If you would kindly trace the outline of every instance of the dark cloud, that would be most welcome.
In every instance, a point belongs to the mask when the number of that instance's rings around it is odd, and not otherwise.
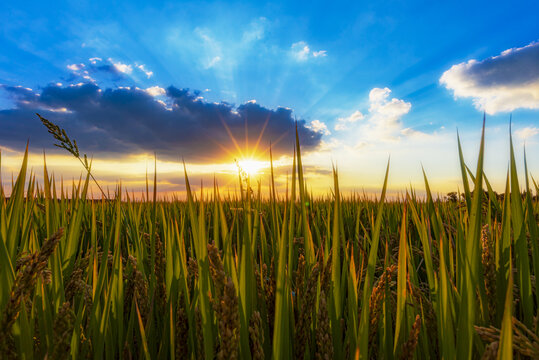
[[[14,100],[20,105],[23,106],[30,102],[34,102],[38,100],[38,95],[34,93],[32,89],[19,86],[8,86],[0,85],[0,88],[3,88],[10,96]]]
[[[266,150],[272,141],[275,156],[292,153],[295,136],[292,110],[285,108],[269,109],[251,102],[236,107],[227,103],[209,103],[199,97],[199,93],[170,86],[160,102],[144,90],[132,87],[128,88],[102,89],[95,84],[88,83],[66,87],[51,85],[44,87],[39,94],[21,87],[2,87],[16,103],[15,108],[0,110],[0,142],[9,147],[21,148],[28,138],[33,147],[52,148],[52,139],[36,116],[36,112],[63,127],[78,143],[82,151],[90,154],[154,152],[171,159],[185,158],[190,161],[203,161],[228,156],[239,156],[231,138],[231,134],[243,152],[247,148],[252,150],[260,137],[259,150]],[[320,143],[321,135],[307,128],[304,120],[298,120],[298,130],[304,151],[312,150]]]
[[[106,65],[95,66],[93,65],[89,66],[90,70],[94,72],[103,72],[108,73],[121,77],[123,73],[118,70],[114,65],[110,64],[104,64]]]
[[[70,84],[78,81],[95,83],[95,80],[92,80],[92,77],[97,77],[101,80],[107,80],[116,82],[129,79],[129,75],[133,70],[133,65],[119,63],[115,64],[111,59],[104,60],[100,59],[90,59],[89,63],[72,64],[67,66],[70,71],[69,76],[62,79]],[[122,67],[126,72],[121,71]]]
[[[539,43],[535,42],[520,48],[511,48],[498,55],[480,61],[472,60],[454,65],[444,73],[440,79],[441,84],[453,91],[455,97],[467,97],[472,98],[477,108],[485,111],[489,114],[512,111],[519,108],[534,109],[539,109]]]
[[[488,58],[471,66],[468,73],[477,84],[484,86],[489,86],[504,85],[508,86],[522,84],[537,81],[539,78],[539,43],[535,43],[528,46],[517,49],[511,49],[503,53],[499,56]]]

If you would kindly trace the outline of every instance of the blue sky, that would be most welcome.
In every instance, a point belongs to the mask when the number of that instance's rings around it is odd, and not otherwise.
[[[326,169],[335,161],[344,172],[343,181],[352,189],[361,178],[362,184],[375,187],[388,155],[393,155],[397,188],[417,180],[422,162],[439,182],[448,188],[457,185],[455,138],[458,126],[470,161],[474,161],[482,115],[486,110],[493,176],[502,180],[507,166],[494,160],[506,159],[508,118],[512,112],[516,135],[533,150],[539,137],[539,74],[537,2],[443,2],[423,1],[351,2],[162,2],[57,1],[50,3],[9,1],[0,3],[0,125],[7,125],[9,136],[0,137],[0,144],[13,152],[13,158],[28,137],[38,152],[46,145],[47,133],[33,128],[36,119],[26,119],[31,110],[39,110],[75,132],[90,151],[108,160],[112,154],[150,153],[155,141],[136,148],[143,129],[122,139],[120,133],[131,128],[128,121],[116,127],[86,119],[96,112],[86,106],[70,109],[71,102],[80,101],[82,92],[72,88],[87,85],[87,92],[110,94],[110,98],[83,98],[99,102],[100,109],[113,109],[121,100],[120,118],[131,101],[163,101],[163,107],[196,110],[201,118],[217,109],[210,104],[226,102],[230,122],[271,117],[263,142],[276,140],[278,127],[269,139],[273,123],[286,128],[289,119],[299,119],[313,166],[323,164]],[[165,123],[155,123],[166,132],[182,131],[182,121],[192,121],[187,117],[173,117]],[[105,132],[106,146],[86,135],[82,125]],[[216,151],[191,159],[193,164],[209,164]],[[152,111],[139,110],[148,115],[137,124],[153,124]],[[372,180],[358,176],[358,166],[375,175]],[[190,96],[181,99],[171,90],[188,89]],[[531,169],[539,171],[539,159],[529,158]],[[205,142],[196,135],[204,130],[196,128],[187,137]],[[264,120],[252,120],[255,131],[261,130]],[[191,154],[179,144],[173,152]],[[18,87],[32,89],[23,95]],[[54,87],[66,90],[60,96]],[[279,106],[290,110],[278,113]],[[215,127],[213,134],[225,130]],[[150,95],[141,98],[143,90]]]

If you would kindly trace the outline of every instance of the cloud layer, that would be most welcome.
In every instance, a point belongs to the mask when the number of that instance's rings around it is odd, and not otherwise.
[[[441,76],[440,81],[447,89],[453,90],[455,98],[466,97],[472,98],[476,107],[490,114],[512,111],[519,108],[532,109],[539,109],[539,42],[534,42],[524,47],[505,50],[500,55],[488,58],[480,61],[474,60],[454,65]]]
[[[227,103],[211,103],[204,100],[199,93],[171,86],[166,89],[151,87],[145,90],[135,87],[125,87],[101,89],[95,82],[75,85],[63,86],[57,84],[44,87],[39,93],[24,87],[1,86],[15,103],[15,108],[0,110],[0,142],[6,146],[20,148],[28,138],[33,146],[52,148],[52,139],[41,124],[35,114],[37,112],[66,129],[85,152],[104,154],[156,152],[161,156],[175,159],[184,156],[189,162],[240,156],[240,150],[248,156],[259,140],[258,152],[266,150],[272,141],[275,156],[291,153],[295,137],[292,110],[287,108],[268,109],[253,102],[246,103],[236,107]],[[320,144],[322,134],[307,127],[305,120],[298,120],[298,131],[305,150],[312,150]]]

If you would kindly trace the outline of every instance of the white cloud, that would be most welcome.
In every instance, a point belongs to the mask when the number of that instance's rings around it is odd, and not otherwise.
[[[526,127],[515,131],[515,135],[521,139],[524,140],[531,138],[539,134],[539,128],[535,127]]]
[[[369,95],[369,99],[370,103],[369,112],[375,116],[378,121],[384,122],[385,125],[390,125],[398,123],[400,121],[400,117],[408,113],[411,108],[411,103],[405,101],[400,99],[393,98],[389,101],[389,97],[391,90],[387,87],[383,89],[379,88],[373,88]]]
[[[364,119],[365,115],[358,110],[347,117],[342,118],[338,118],[337,123],[334,128],[334,129],[338,131],[345,130],[348,128],[348,124],[352,124]]]
[[[324,135],[330,135],[331,133],[328,129],[326,124],[325,123],[318,120],[312,120],[310,124],[306,126],[308,128],[315,132],[320,133]]]
[[[102,61],[102,59],[98,57],[92,57],[94,58],[89,58],[90,63],[94,65],[98,62]]]
[[[158,86],[155,86],[151,87],[147,87],[145,91],[150,95],[154,97],[159,96],[167,94],[166,93],[165,89]]]
[[[327,51],[323,50],[317,51],[312,51],[308,44],[304,41],[300,41],[295,43],[291,45],[291,53],[294,58],[298,61],[302,62],[307,60],[312,57],[323,57],[327,56]]]
[[[309,46],[303,41],[299,41],[301,42],[294,43],[291,47],[293,56],[299,61],[303,61],[307,60],[308,56],[309,56],[310,50]]]
[[[146,74],[146,75],[149,79],[152,75],[153,77],[153,72],[148,70],[145,66],[144,64],[140,64],[142,65],[137,65],[138,70],[139,69]]]
[[[329,141],[321,140],[318,150],[318,151],[323,152],[328,152],[341,149],[347,146],[342,142],[342,141],[335,138],[331,138]]]
[[[211,68],[221,61],[221,57],[220,56],[216,56],[212,58],[205,67],[207,69]]]
[[[47,110],[53,112],[66,113],[70,113],[73,112],[64,107],[60,107],[62,108],[47,108]]]
[[[109,58],[108,60],[110,61],[117,71],[127,74],[131,74],[133,69],[132,66],[133,65],[124,64],[120,62],[115,62],[111,59]]]
[[[386,88],[373,88],[369,93],[369,97],[370,107],[369,111],[371,111],[380,105],[385,102],[391,92],[390,88],[384,87]]]
[[[369,107],[368,114],[363,114],[361,111],[357,110],[347,117],[339,118],[335,126],[335,130],[348,130],[343,135],[357,146],[363,147],[369,143],[376,142],[394,142],[399,140],[403,137],[423,137],[429,135],[411,128],[404,128],[402,118],[405,115],[411,110],[411,103],[395,98],[390,98],[391,89],[386,88],[373,88],[369,94]]]
[[[389,99],[391,89],[387,88],[373,88],[369,94],[369,100],[370,104],[369,111],[370,115],[366,129],[371,138],[382,140],[396,140],[403,132],[401,117],[407,114],[411,108],[411,103],[395,98]]]
[[[15,87],[17,88],[24,89],[28,91],[33,91],[33,89],[28,87],[24,87],[20,85],[16,85]]]
[[[86,74],[86,75],[81,76],[86,80],[91,81],[89,82],[95,83],[95,79],[94,79],[90,76]]]
[[[519,108],[534,109],[539,109],[539,41],[520,48],[512,48],[504,51],[499,55],[478,61],[473,59],[466,62],[454,65],[441,76],[440,83],[448,89],[453,90],[455,98],[472,98],[476,108],[484,111],[489,114],[512,111]]]
[[[74,71],[78,71],[85,67],[85,65],[83,64],[71,64],[66,66],[70,70]]]
[[[408,127],[400,130],[400,134],[404,137],[415,141],[424,140],[431,140],[435,138],[438,134],[437,130],[431,133],[428,133],[416,130],[412,128]],[[444,126],[439,129],[444,130]]]
[[[171,107],[167,106],[167,105],[164,101],[160,100],[157,100],[157,102],[163,106],[166,110],[170,111],[174,110]]]

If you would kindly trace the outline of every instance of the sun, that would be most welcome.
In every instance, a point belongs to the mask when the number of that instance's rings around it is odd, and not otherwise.
[[[239,168],[250,176],[252,177],[260,174],[261,170],[267,167],[267,165],[265,162],[252,159],[240,159],[242,160],[237,160],[237,164]]]

